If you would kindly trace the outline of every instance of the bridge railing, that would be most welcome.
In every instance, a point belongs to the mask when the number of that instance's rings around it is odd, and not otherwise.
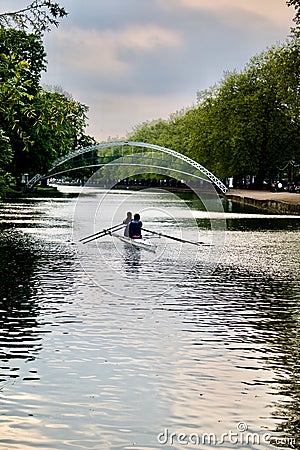
[[[41,174],[37,174],[29,180],[26,185],[26,189],[30,190],[31,189],[42,179],[42,175]]]
[[[57,171],[56,169],[68,161],[79,156],[89,152],[101,149],[110,148],[121,147],[121,153],[124,157],[124,147],[131,147],[132,151],[134,147],[138,147],[144,149],[161,152],[163,154],[167,154],[184,162],[203,174],[211,183],[215,185],[225,194],[228,189],[218,178],[202,165],[185,155],[168,148],[158,146],[158,145],[132,141],[115,141],[113,142],[106,142],[93,145],[76,150],[56,160],[46,175],[42,176],[38,174],[27,183],[27,188],[31,189],[40,179],[50,177]],[[120,157],[120,154],[115,156]],[[68,168],[64,171],[67,172]],[[99,164],[100,167],[103,164]]]

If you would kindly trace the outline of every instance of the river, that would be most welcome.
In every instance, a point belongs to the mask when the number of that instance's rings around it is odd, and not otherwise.
[[[162,192],[112,191],[106,194],[104,203],[95,216],[94,208],[104,192],[91,188],[78,200],[79,187],[60,187],[64,197],[22,199],[0,204],[0,293],[0,345],[1,363],[0,370],[1,450],[128,449],[236,448],[241,449],[300,448],[299,342],[300,268],[299,218],[262,214],[254,210],[243,210],[233,203],[224,203],[225,213],[216,212],[210,220],[193,197]],[[105,227],[120,222],[128,208],[141,211],[145,227],[175,236],[184,228],[184,237],[194,241],[199,236],[206,245],[199,247],[162,238],[156,240],[156,254],[132,248],[110,236],[82,245],[78,238],[96,230],[98,222]],[[219,223],[215,238],[209,225],[215,219]],[[94,229],[89,227],[94,216]]]

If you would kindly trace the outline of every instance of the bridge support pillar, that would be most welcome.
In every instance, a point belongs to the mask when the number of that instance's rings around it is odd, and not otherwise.
[[[41,185],[41,187],[48,187],[48,179],[47,178],[43,178],[40,183]]]

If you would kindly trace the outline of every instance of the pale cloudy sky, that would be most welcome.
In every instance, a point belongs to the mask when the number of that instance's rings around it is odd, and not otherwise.
[[[48,72],[43,77],[43,83],[61,86],[78,100],[89,106],[89,127],[87,132],[99,140],[125,137],[137,124],[160,117],[167,118],[169,114],[195,103],[197,90],[206,89],[222,78],[224,71],[243,68],[250,58],[273,44],[286,38],[292,25],[293,9],[287,7],[284,0],[59,0],[69,13],[68,17],[62,20],[58,30],[54,29],[45,37],[45,45],[48,58]],[[3,10],[10,10],[13,2],[15,8],[26,5],[31,2],[23,0],[7,1],[1,0]]]

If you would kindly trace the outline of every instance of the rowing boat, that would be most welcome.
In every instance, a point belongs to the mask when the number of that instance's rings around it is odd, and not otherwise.
[[[156,245],[149,239],[142,238],[136,239],[132,239],[123,235],[121,235],[117,233],[112,232],[111,234],[112,236],[117,238],[123,242],[124,242],[137,248],[141,248],[149,251],[154,252],[156,251]]]
[[[197,242],[179,238],[174,236],[171,236],[166,234],[160,233],[142,228],[143,231],[150,233],[150,236],[145,236],[144,238],[132,239],[126,236],[115,233],[124,228],[124,223],[122,223],[100,231],[93,234],[80,239],[79,241],[85,244],[105,236],[110,235],[116,237],[122,241],[128,244],[138,248],[143,248],[149,251],[154,252],[156,251],[156,245],[148,239],[154,237],[163,237],[184,243],[188,243],[193,245],[202,246],[210,246],[211,244],[203,242]]]

